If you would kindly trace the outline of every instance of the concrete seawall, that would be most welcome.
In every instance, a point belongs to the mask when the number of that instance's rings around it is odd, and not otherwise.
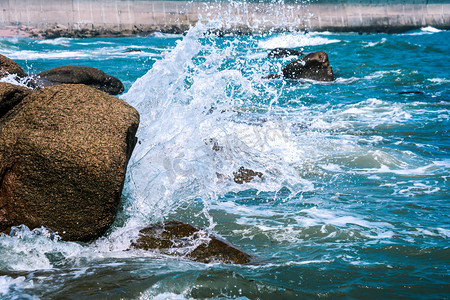
[[[222,31],[243,33],[256,32],[266,32],[270,30],[317,30],[371,32],[398,32],[428,26],[446,29],[450,29],[450,1],[386,1],[380,0],[358,1],[330,0],[326,1],[312,0],[310,4],[299,4],[291,1],[283,5],[267,3],[237,1],[233,2],[207,2],[130,0],[0,0],[0,36],[15,35],[43,37],[73,36],[78,37],[103,36],[122,36],[151,33],[155,31],[179,33],[184,31],[200,20],[214,20],[220,23]]]

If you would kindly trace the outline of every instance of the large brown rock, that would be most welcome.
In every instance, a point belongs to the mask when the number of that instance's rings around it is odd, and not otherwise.
[[[109,75],[98,69],[91,67],[66,65],[66,66],[57,67],[37,74],[36,82],[39,87],[43,87],[61,84],[84,84],[100,90],[112,95],[116,95],[121,93],[124,91],[124,87],[121,81],[114,77]]]
[[[31,228],[44,226],[56,232],[65,240],[88,241],[100,236],[107,230],[114,220],[121,195],[128,161],[136,142],[135,134],[139,121],[138,112],[124,101],[84,85],[57,85],[32,93],[0,120],[0,201],[0,232],[9,232],[11,226],[23,224]]]
[[[249,255],[236,248],[228,243],[213,236],[189,224],[178,221],[167,221],[169,222],[155,224],[140,230],[139,238],[131,245],[134,248],[145,250],[153,250],[157,249],[160,253],[168,255],[173,255],[190,259],[196,261],[206,263],[214,263],[219,262],[231,264],[244,264],[250,262],[253,258]]]
[[[0,119],[4,115],[11,109],[19,103],[27,96],[33,92],[33,91],[27,88],[20,86],[2,82],[0,82]]]
[[[292,79],[310,79],[318,81],[334,81],[334,74],[331,66],[328,59],[328,55],[323,51],[316,52],[310,53],[300,59],[294,61],[290,63],[282,69],[283,75],[285,78]]]
[[[16,62],[12,60],[7,57],[0,54],[0,78],[6,77],[6,76],[10,74],[14,74],[21,78],[23,78],[27,76],[27,75],[23,70]]]

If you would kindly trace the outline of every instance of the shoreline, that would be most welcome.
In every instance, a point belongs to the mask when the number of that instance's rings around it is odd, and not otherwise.
[[[218,33],[253,34],[286,31],[320,31],[372,33],[399,33],[430,26],[440,29],[450,29],[450,3],[439,3],[439,1],[423,1],[417,4],[392,4],[387,1],[371,1],[371,4],[350,3],[350,1],[336,1],[328,3],[301,4],[289,3],[282,5],[268,3],[242,2],[198,2],[176,1],[114,0],[109,1],[79,0],[52,0],[42,3],[33,4],[25,0],[8,1],[0,0],[3,9],[0,13],[0,37],[22,37],[45,38],[72,37],[77,38],[100,37],[124,37],[146,35],[156,32],[171,33],[184,33],[201,19],[216,20]]]

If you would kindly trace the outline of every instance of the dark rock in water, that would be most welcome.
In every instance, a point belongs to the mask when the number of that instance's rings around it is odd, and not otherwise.
[[[100,70],[92,67],[76,66],[67,65],[65,66],[57,67],[37,74],[37,84],[40,88],[50,86],[61,84],[84,84],[105,92],[111,95],[121,94],[124,90],[124,86],[120,80],[112,76],[106,74]]]
[[[0,120],[0,201],[0,232],[8,232],[11,226],[24,224],[31,229],[43,226],[56,232],[65,240],[88,241],[103,235],[114,221],[124,182],[127,164],[136,142],[135,133],[139,123],[139,113],[124,101],[84,85],[63,85],[45,88],[30,94]]]
[[[12,60],[7,57],[0,54],[0,78],[6,77],[6,76],[10,74],[14,74],[18,76],[19,78],[23,78],[27,76],[27,75],[23,70],[16,62]]]
[[[279,58],[293,56],[302,56],[305,54],[302,52],[294,49],[286,48],[275,48],[268,53],[268,57],[275,58]]]
[[[328,55],[322,51],[312,52],[298,60],[296,60],[290,63],[282,69],[283,75],[285,78],[292,79],[310,79],[318,81],[334,81],[334,75],[328,59]]]
[[[266,76],[261,79],[277,79],[281,78],[281,75],[277,74],[270,74]]]
[[[261,172],[256,172],[250,169],[247,169],[242,166],[241,166],[238,171],[233,173],[234,177],[234,182],[238,184],[243,184],[244,182],[248,183],[252,181],[255,177],[259,177],[261,179],[263,175]]]
[[[397,93],[401,95],[406,94],[419,94],[423,95],[425,93],[421,91],[405,91]]]
[[[145,250],[156,249],[162,254],[179,256],[203,263],[212,263],[219,262],[233,264],[245,264],[252,260],[251,256],[239,250],[228,243],[208,234],[202,230],[191,225],[178,221],[170,221],[162,223],[158,223],[140,230],[139,237],[132,245],[133,248],[141,249]]]
[[[123,52],[126,53],[139,52],[143,52],[142,51],[141,49],[128,49],[125,51]]]
[[[33,90],[20,86],[7,83],[0,82],[0,118],[6,114],[10,110],[19,103],[27,96],[33,92]]]

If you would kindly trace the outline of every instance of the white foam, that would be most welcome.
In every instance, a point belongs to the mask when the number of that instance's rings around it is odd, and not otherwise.
[[[127,94],[121,97],[138,109],[141,115],[141,123],[138,133],[141,144],[137,145],[129,165],[128,189],[130,202],[126,211],[131,216],[141,216],[145,218],[160,218],[190,199],[200,198],[204,201],[212,201],[216,196],[229,191],[236,191],[252,188],[269,191],[278,190],[283,186],[296,191],[313,189],[312,184],[298,176],[298,172],[295,168],[301,167],[306,152],[302,142],[281,119],[267,119],[262,115],[254,120],[240,117],[241,115],[252,114],[241,107],[255,96],[261,96],[261,85],[265,85],[263,93],[276,100],[280,92],[263,81],[260,76],[245,77],[238,69],[220,69],[237,47],[233,42],[223,49],[200,43],[208,26],[200,24],[190,30],[183,40],[177,42],[177,46],[161,60],[156,62],[148,73],[136,81]],[[233,175],[241,166],[264,173],[263,178],[258,178],[245,185],[237,185],[233,180]],[[199,52],[203,62],[193,64],[193,59],[198,58]],[[213,150],[215,144],[219,150]]]
[[[34,287],[33,281],[29,280],[28,281],[25,277],[21,276],[14,278],[7,276],[0,276],[0,296],[5,297],[4,299],[9,299],[10,294],[11,290],[15,290],[16,292],[19,290],[21,291],[25,289],[30,289]],[[28,295],[27,294],[22,292],[20,296],[20,297],[15,298],[15,297],[11,299],[38,299],[37,297],[33,297]]]
[[[387,40],[386,38],[382,38],[380,41],[374,42],[370,42],[365,46],[364,46],[365,48],[374,47],[378,45],[384,44]]]
[[[446,238],[450,238],[450,230],[448,229],[440,228],[436,228],[436,229],[440,235]]]
[[[420,29],[425,32],[429,32],[434,33],[441,32],[442,30],[435,28],[431,26],[426,26],[428,27],[424,27]]]
[[[73,41],[75,44],[87,46],[85,45],[113,45],[116,43],[111,42],[101,41],[85,42],[77,41]]]
[[[287,34],[278,35],[274,37],[269,38],[265,40],[261,40],[258,44],[259,48],[269,49],[273,49],[278,47],[289,48],[298,48],[302,47],[322,45],[340,42],[340,40],[334,39],[329,39],[317,36],[312,36],[308,34],[294,33],[285,33]]]
[[[401,74],[401,70],[392,70],[388,71],[377,71],[370,75],[363,76],[365,77],[363,78],[369,80],[373,79],[377,79],[385,77],[386,75],[395,74]]]
[[[53,45],[64,46],[68,46],[72,39],[68,38],[57,38],[53,39],[49,39],[37,40],[36,43],[40,44]]]
[[[429,81],[433,83],[439,84],[443,84],[450,83],[450,80],[449,79],[439,78],[434,78],[430,79],[426,79]]]
[[[409,122],[409,120],[413,117],[409,110],[405,107],[405,104],[385,101],[374,98],[368,98],[370,99],[353,104],[348,105],[340,112],[336,112],[338,120],[342,121],[349,120],[347,124],[353,126],[353,120],[357,119],[359,123],[365,122],[367,127],[368,126],[372,128],[384,124],[392,124]]]
[[[155,295],[146,295],[144,292],[139,298],[139,299],[144,300],[148,299],[157,300],[179,300],[194,299],[192,298],[186,298],[184,295],[166,292],[167,293],[163,293]]]
[[[314,208],[304,209],[299,212],[305,213],[317,221],[317,224],[323,224],[339,226],[344,226],[350,224],[358,225],[362,227],[369,228],[374,228],[387,227],[389,228],[394,227],[390,224],[385,222],[373,222],[367,221],[359,217],[348,215],[344,216],[340,216],[330,210],[320,209],[316,207],[312,207]]]
[[[151,34],[150,33],[149,37],[160,38],[179,38],[184,36],[181,34],[164,33],[159,32],[155,32]]]
[[[13,227],[11,231],[11,236],[3,235],[0,236],[0,247],[5,250],[5,251],[1,259],[3,263],[13,270],[29,270],[50,269],[53,267],[47,256],[44,254],[52,252],[59,252],[69,259],[73,257],[76,257],[84,251],[81,245],[74,243],[66,243],[58,242],[56,238],[45,229],[36,229],[31,231],[24,225],[17,227]]]
[[[295,261],[290,261],[283,263],[269,263],[254,265],[250,264],[242,266],[243,268],[252,269],[269,269],[288,266],[311,265],[309,264],[329,264],[333,262],[333,260],[328,260],[324,259],[322,260],[315,260]]]
[[[437,33],[444,31],[430,26],[428,26],[420,29],[420,31],[416,31],[408,33],[402,34],[403,35],[414,36],[429,35]]]
[[[93,55],[92,51],[62,51],[60,50],[48,52],[37,51],[27,50],[20,51],[15,51],[8,54],[8,57],[12,59],[30,60],[47,59],[57,59],[70,58],[74,59],[77,58],[81,58],[92,57]]]
[[[325,165],[321,165],[322,168],[329,171],[336,172],[341,172],[343,171],[341,167],[339,165],[328,163],[330,164]]]
[[[446,168],[450,168],[450,159],[442,159],[444,160],[434,161],[433,162],[434,164],[438,166],[441,166]]]
[[[30,80],[30,78],[26,77],[25,78],[21,78],[14,74],[8,74],[8,75],[2,78],[0,78],[0,82],[3,82],[12,84],[17,85],[31,89],[27,85]]]
[[[335,83],[337,83],[341,84],[346,83],[346,84],[355,82],[359,80],[360,80],[360,78],[354,77],[347,78],[341,77],[339,77],[335,79]]]

